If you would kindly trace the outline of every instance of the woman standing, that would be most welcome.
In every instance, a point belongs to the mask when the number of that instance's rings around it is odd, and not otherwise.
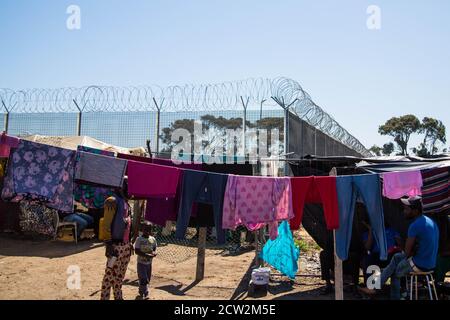
[[[101,300],[109,300],[111,287],[113,290],[115,300],[123,300],[122,291],[122,285],[133,250],[130,240],[131,221],[129,205],[122,191],[110,197],[105,200],[104,213],[104,224],[107,264],[102,284],[101,296]]]

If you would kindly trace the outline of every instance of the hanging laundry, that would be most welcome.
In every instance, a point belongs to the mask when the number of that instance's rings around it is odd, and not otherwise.
[[[10,156],[10,152],[11,148],[17,148],[20,141],[20,139],[16,137],[7,135],[6,133],[2,133],[0,137],[0,158],[7,158]]]
[[[18,147],[11,154],[2,192],[2,199],[12,201],[18,201],[23,198],[34,199],[38,199],[47,202],[47,206],[65,212],[73,212],[73,178],[75,162],[75,151],[65,149],[23,140],[21,140]]]
[[[182,191],[178,216],[177,218],[176,233],[176,238],[184,239],[189,222],[194,202],[209,204],[213,206],[215,226],[217,235],[217,242],[222,245],[225,241],[225,235],[222,226],[222,215],[225,189],[227,185],[228,175],[188,170],[184,170],[183,174]]]
[[[384,217],[382,201],[380,180],[378,174],[368,174],[366,175],[344,176],[336,176],[336,184],[339,208],[339,227],[336,231],[336,252],[340,259],[347,260],[351,241],[353,221],[357,196],[360,196],[366,207],[372,229],[373,236],[380,250],[380,260],[387,260],[387,244],[384,223]]]
[[[129,161],[128,168],[128,194],[133,196],[142,198],[161,197],[175,197],[181,172],[182,170],[178,168],[158,165],[133,161]]]
[[[253,165],[248,162],[245,162],[237,157],[224,157],[223,160],[225,163],[214,163],[210,164],[204,163],[195,165],[200,167],[199,171],[200,170],[208,172],[227,174],[242,175],[246,175],[253,176]],[[189,225],[189,227],[215,227],[214,216],[214,211],[212,206],[208,204],[199,203],[197,209],[195,204],[194,204]],[[241,163],[233,163],[237,161],[241,161]],[[226,163],[227,159],[230,163]],[[191,169],[196,170],[195,167]]]
[[[423,214],[441,214],[446,215],[450,214],[450,167],[442,167],[444,168],[439,168],[423,170],[421,173],[423,181],[422,194]]]
[[[312,176],[308,177],[295,177],[291,178],[293,201],[295,216],[290,222],[292,231],[299,228],[302,221],[304,208],[305,204],[322,204],[324,212],[325,220],[328,230],[337,229],[339,226],[339,211],[336,187],[336,177],[332,176]]]
[[[202,166],[202,171],[226,174],[242,175],[251,176],[253,175],[253,166],[252,164],[248,162],[243,162],[245,163],[215,163],[211,164],[203,163]]]
[[[278,228],[278,237],[274,240],[268,240],[260,253],[259,257],[276,269],[291,279],[294,279],[298,269],[298,261],[300,254],[299,248],[295,245],[292,233],[290,229],[288,221],[282,221]]]
[[[0,200],[0,232],[3,230],[9,230],[20,231],[19,219],[20,215],[20,204],[16,202],[9,202]],[[3,178],[0,178],[0,191],[3,187]]]
[[[180,199],[181,195],[183,171],[181,170],[176,193],[174,197],[156,197],[148,198],[147,201],[145,216],[146,220],[164,227],[168,221],[176,221],[179,208]],[[175,164],[170,160],[153,158],[155,164],[163,165],[171,167],[176,167],[181,169],[202,170],[202,164]],[[192,209],[191,216],[196,216],[197,212],[197,206],[194,204]]]
[[[82,182],[117,188],[121,188],[127,165],[127,160],[121,159],[80,151],[78,153],[79,159],[77,163],[75,174],[75,178],[78,182]]]
[[[271,239],[275,239],[277,235],[278,221],[287,220],[293,218],[294,214],[292,202],[292,191],[290,178],[286,177],[275,178],[269,177],[258,177],[229,175],[224,200],[222,226],[226,229],[235,230],[239,225],[243,225],[252,231],[260,228],[269,222],[269,231]]]
[[[119,153],[117,156],[118,158],[123,159],[129,160],[146,163],[153,163],[153,159],[149,157],[145,157],[129,154],[125,154]]]
[[[20,203],[20,226],[22,231],[35,233],[48,236],[54,236],[55,232],[55,221],[58,211],[47,207],[43,204],[39,202],[33,201],[25,201],[25,200]]]
[[[147,199],[147,203],[145,216],[146,220],[164,227],[168,221],[176,221],[179,207],[179,200],[181,193],[181,183],[180,183],[175,197],[164,197],[156,198],[154,197]],[[153,158],[152,163],[160,165],[175,167],[185,169],[220,173],[252,175],[253,171],[252,165],[248,163],[240,164],[216,164],[188,163],[182,163],[178,164],[169,159]],[[214,220],[214,210],[208,205],[201,205],[197,206],[195,202],[192,208],[190,223],[189,226],[205,226],[212,227],[215,225]],[[139,159],[135,156],[127,157],[129,159]],[[181,181],[182,175],[180,175],[180,181]]]
[[[385,173],[382,175],[383,181],[383,196],[390,199],[398,199],[404,196],[418,196],[422,194],[421,190],[423,183],[421,173],[418,169],[414,171],[392,172]]]
[[[210,228],[215,227],[214,212],[212,205],[203,203],[194,203],[193,209],[191,215],[189,223],[189,227],[195,228],[200,227],[206,227]]]
[[[77,148],[77,151],[87,152],[91,153],[96,154],[113,157],[115,156],[115,153],[111,151],[98,149],[86,146],[82,146],[80,144]]]
[[[87,184],[75,183],[74,194],[74,200],[80,203],[87,208],[92,209],[98,209],[103,208],[105,200],[110,196],[113,195],[113,189],[111,188],[99,187]],[[94,154],[98,154],[111,157],[114,157],[115,153],[110,151],[102,150],[84,146],[78,146],[77,151],[89,152]],[[76,156],[79,157],[79,152]]]

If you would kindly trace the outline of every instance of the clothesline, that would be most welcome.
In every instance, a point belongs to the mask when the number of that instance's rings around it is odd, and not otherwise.
[[[282,156],[278,156],[274,158],[268,157],[264,157],[234,156],[230,156],[237,158],[250,162],[258,161],[256,162],[264,161],[264,162],[268,161],[303,162],[343,162],[343,159],[331,159],[333,158],[325,159],[318,159],[314,158],[310,159],[306,158],[287,158]],[[192,158],[190,159],[197,159],[202,157],[221,158],[231,157],[226,155],[221,156],[203,155],[198,155],[186,154],[186,156]],[[172,156],[172,153],[168,152],[152,152],[152,154],[160,155],[165,156]],[[180,158],[176,161],[183,161],[183,158]],[[195,162],[194,160],[191,162]],[[222,164],[226,164],[225,162]]]

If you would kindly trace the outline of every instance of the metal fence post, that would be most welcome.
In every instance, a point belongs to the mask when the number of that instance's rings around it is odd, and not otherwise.
[[[247,150],[246,145],[246,131],[247,113],[247,109],[249,101],[249,97],[247,97],[245,104],[243,99],[241,95],[241,100],[243,107],[243,133],[242,137],[243,149],[243,156],[245,159]]]
[[[5,133],[8,133],[9,123],[9,112],[6,112],[4,116],[4,129]]]
[[[6,112],[4,115],[4,129],[5,133],[8,133],[9,123],[9,116],[10,112],[3,100],[2,98],[2,104]]]
[[[290,110],[289,112],[289,107],[285,107],[284,110],[284,153],[286,156],[288,155],[290,151],[289,144],[289,116]],[[288,164],[289,163],[285,162],[284,171],[285,176],[288,176]],[[283,106],[284,104],[284,98],[283,100]]]
[[[153,101],[157,110],[156,117],[156,122],[155,141],[155,147],[156,153],[159,153],[159,144],[160,126],[160,117],[162,104],[164,100],[162,102],[160,107],[153,96]]]
[[[196,277],[196,281],[200,281],[204,279],[205,263],[205,252],[206,244],[207,228],[205,227],[200,227],[199,229],[198,246],[197,258]]]
[[[268,148],[268,141],[265,141],[264,145],[263,146],[265,149],[263,153],[261,149],[260,150],[261,144],[261,133],[263,106],[263,105],[266,100],[267,99],[263,99],[260,103],[260,107],[259,124],[257,127],[257,139],[256,144],[257,142],[257,169],[259,174],[261,174],[262,169],[261,158],[261,153],[262,153],[267,156]],[[267,139],[267,133],[265,136],[266,136]]]
[[[283,96],[281,101],[277,98],[276,97],[272,97],[273,100],[284,109],[284,137],[283,141],[284,145],[284,154],[287,158],[288,157],[290,152],[289,143],[289,125],[290,111],[290,107],[299,99],[297,98],[288,105],[285,104],[284,98]],[[286,160],[284,167],[284,172],[285,176],[289,176],[289,166]]]
[[[77,120],[77,135],[80,136],[81,136],[82,118],[82,110],[79,106],[75,99],[73,99],[73,101],[79,112],[78,111]]]
[[[314,127],[314,155],[317,156],[317,129],[318,128]]]

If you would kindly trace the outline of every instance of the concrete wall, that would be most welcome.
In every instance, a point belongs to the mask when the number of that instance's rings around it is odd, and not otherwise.
[[[312,155],[323,156],[353,156],[360,157],[361,155],[355,151],[320,131],[294,115],[292,113],[289,118],[289,152],[293,152],[300,156]]]

